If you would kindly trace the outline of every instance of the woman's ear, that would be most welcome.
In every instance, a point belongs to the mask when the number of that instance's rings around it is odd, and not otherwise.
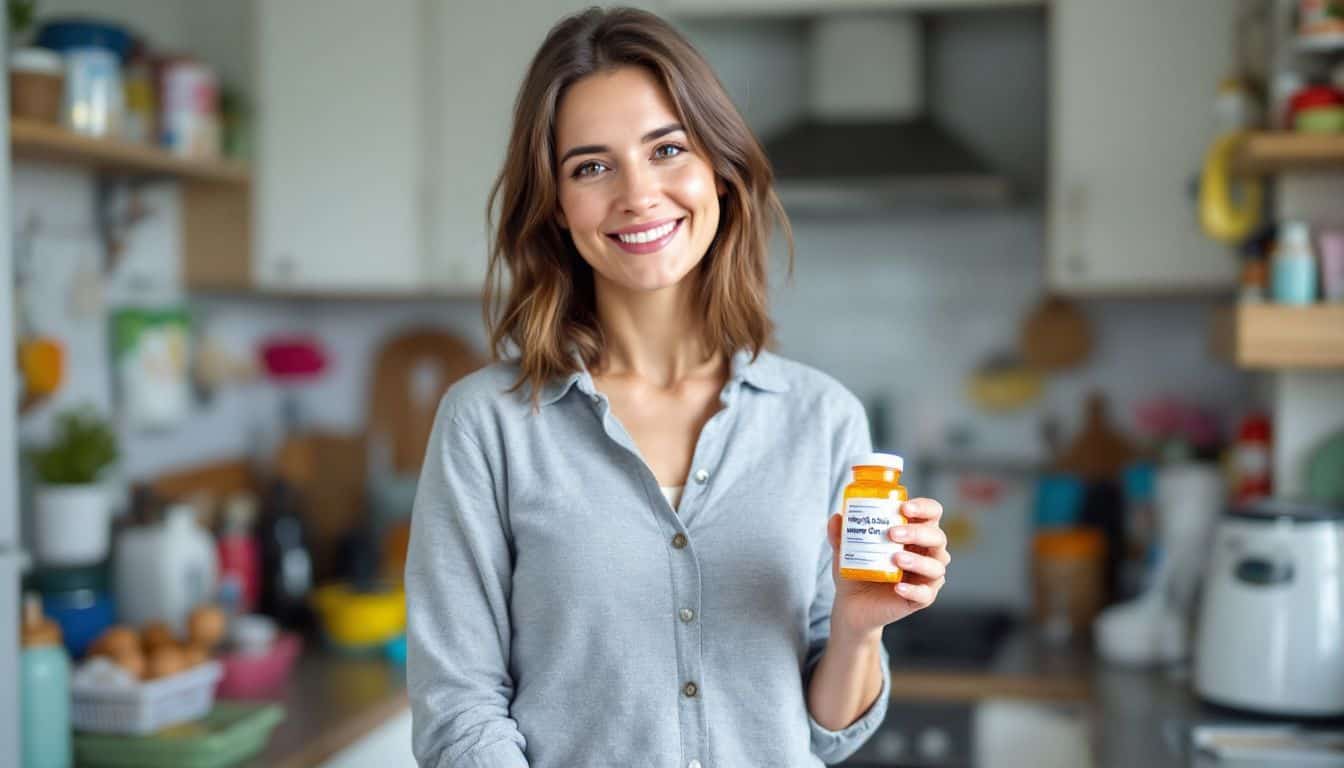
[[[721,198],[725,196],[727,192],[727,188],[725,183],[722,178],[716,175],[715,178],[716,195]]]

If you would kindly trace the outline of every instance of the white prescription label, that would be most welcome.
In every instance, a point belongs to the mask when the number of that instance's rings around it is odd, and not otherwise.
[[[887,534],[888,528],[904,523],[899,511],[902,501],[895,499],[854,498],[849,500],[845,507],[840,550],[840,567],[888,572],[895,572],[901,570],[893,561],[893,555],[903,550],[903,545],[892,541]]]

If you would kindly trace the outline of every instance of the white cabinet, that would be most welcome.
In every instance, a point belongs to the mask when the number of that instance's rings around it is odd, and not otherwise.
[[[430,0],[430,18],[427,28],[434,37],[429,50],[429,77],[427,95],[429,150],[427,165],[432,169],[427,206],[429,218],[427,267],[433,288],[470,294],[480,290],[485,274],[488,252],[486,209],[489,192],[502,165],[511,130],[513,107],[528,66],[548,30],[564,16],[592,5],[581,0],[531,0],[521,4],[498,3],[491,0],[460,0],[454,3]]]
[[[356,743],[337,753],[322,764],[320,768],[364,768],[368,766],[378,766],[382,768],[416,768],[417,764],[413,755],[411,743],[412,731],[412,713],[408,708],[381,725]]]
[[[1224,0],[1057,0],[1051,7],[1052,82],[1048,281],[1052,289],[1067,293],[1143,293],[1229,289],[1234,283],[1238,265],[1232,250],[1203,236],[1198,228],[1195,187],[1204,152],[1217,133],[1214,105],[1216,87],[1233,65],[1235,3]]]
[[[423,20],[426,15],[422,0],[289,0],[274,2],[255,3],[257,152],[254,207],[255,236],[253,281],[260,288],[303,291],[395,291],[424,287],[424,218],[423,211],[424,93]]]

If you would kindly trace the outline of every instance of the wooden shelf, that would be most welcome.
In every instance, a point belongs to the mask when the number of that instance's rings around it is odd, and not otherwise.
[[[1240,367],[1254,369],[1344,368],[1344,302],[1297,307],[1271,304],[1242,304],[1219,311],[1215,320],[1214,343],[1219,353]]]
[[[60,126],[24,119],[10,119],[10,140],[12,156],[19,159],[34,159],[77,164],[104,171],[172,177],[184,180],[244,185],[250,182],[250,173],[246,166],[232,161],[183,158],[159,148],[116,140],[82,136]]]
[[[1243,173],[1266,174],[1287,171],[1330,171],[1344,173],[1344,134],[1310,134],[1278,131],[1252,133],[1242,145],[1236,159],[1236,168]]]

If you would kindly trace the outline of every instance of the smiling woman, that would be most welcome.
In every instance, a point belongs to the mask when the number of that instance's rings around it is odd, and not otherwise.
[[[833,378],[767,351],[772,329],[767,306],[767,244],[777,224],[789,235],[763,151],[699,54],[666,23],[645,11],[594,9],[560,21],[533,59],[518,98],[509,148],[488,209],[497,216],[486,314],[497,362],[455,383],[439,406],[417,491],[405,577],[408,605],[408,679],[414,715],[414,748],[421,765],[491,768],[819,766],[842,760],[859,748],[885,716],[890,680],[881,628],[934,602],[948,562],[938,502],[917,498],[900,509],[906,523],[877,532],[899,544],[900,586],[838,579],[839,505],[851,458],[872,451],[861,403]]]
[[[497,213],[497,227],[489,267],[486,313],[496,354],[504,354],[510,344],[519,352],[523,377],[536,393],[547,379],[574,371],[573,350],[591,367],[597,362],[604,344],[595,306],[599,284],[621,291],[674,290],[660,300],[703,308],[704,334],[726,356],[743,347],[759,352],[771,336],[766,287],[768,239],[778,224],[792,248],[787,219],[772,186],[773,176],[764,152],[704,60],[683,38],[658,18],[638,11],[616,10],[603,14],[587,13],[564,20],[550,32],[530,67],[517,102],[506,162],[491,194],[489,210]],[[506,273],[514,278],[505,294]]]

